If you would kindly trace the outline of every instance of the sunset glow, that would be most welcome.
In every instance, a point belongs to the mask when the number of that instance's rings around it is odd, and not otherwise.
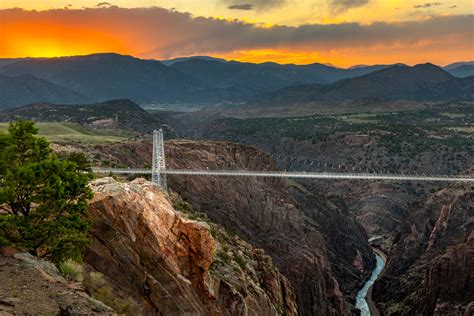
[[[443,65],[454,61],[474,59],[473,7],[471,1],[461,1],[454,6],[447,2],[418,5],[404,1],[368,1],[366,5],[345,8],[328,6],[329,1],[298,1],[298,5],[290,5],[291,1],[274,1],[280,5],[262,7],[254,6],[252,10],[229,10],[229,0],[207,0],[198,5],[193,1],[167,1],[163,8],[151,7],[155,1],[141,1],[142,8],[133,8],[136,2],[122,0],[113,2],[116,6],[96,7],[96,1],[44,1],[40,4],[36,1],[3,1],[0,5],[0,57],[50,57],[80,55],[103,52],[112,52],[144,58],[161,59],[193,55],[207,55],[248,62],[268,62],[303,64],[318,62],[346,67],[356,64],[368,64],[401,62],[409,64],[431,62]],[[25,9],[7,9],[20,6]]]

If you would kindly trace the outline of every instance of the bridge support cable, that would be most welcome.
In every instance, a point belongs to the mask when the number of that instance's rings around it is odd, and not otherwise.
[[[189,176],[212,176],[235,177],[268,177],[289,178],[312,179],[355,180],[371,180],[394,181],[417,181],[440,182],[461,182],[474,183],[474,177],[470,176],[449,176],[445,175],[439,176],[396,174],[364,173],[306,172],[276,171],[259,171],[237,170],[208,170],[172,169],[160,169],[161,180],[164,175]],[[153,174],[153,169],[125,169],[103,168],[93,168],[93,172],[108,174],[108,173],[119,174]]]

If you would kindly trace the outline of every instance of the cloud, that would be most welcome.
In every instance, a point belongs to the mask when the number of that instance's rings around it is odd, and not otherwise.
[[[229,10],[230,9],[247,10],[266,10],[271,9],[282,6],[283,5],[288,1],[286,0],[247,0],[246,3],[239,3],[239,0],[220,0],[225,3],[224,4],[228,5]]]
[[[438,2],[434,2],[432,3],[428,3],[416,5],[415,4],[414,8],[419,9],[425,8],[429,8],[442,5],[443,4]]]
[[[112,4],[108,2],[101,2],[97,4],[96,7],[111,6],[112,6]]]
[[[228,9],[235,10],[253,10],[254,5],[252,4],[238,4],[234,5],[230,5],[228,8]]]
[[[365,5],[368,4],[369,0],[328,0],[329,2],[328,1],[329,8],[332,14],[336,15],[344,12],[350,9],[360,7]]]
[[[35,11],[16,9],[0,10],[0,18],[5,35],[0,42],[0,51],[6,56],[15,54],[28,55],[32,39],[43,42],[37,49],[44,50],[48,49],[48,43],[61,45],[58,49],[74,48],[74,52],[93,52],[110,50],[146,58],[164,58],[202,54],[225,54],[237,51],[267,49],[280,50],[330,52],[343,50],[348,51],[355,49],[380,49],[389,50],[396,48],[401,60],[404,51],[408,54],[414,49],[421,50],[425,47],[429,47],[425,53],[433,55],[436,49],[450,50],[452,56],[459,50],[469,46],[473,39],[472,28],[473,15],[433,16],[429,19],[400,22],[381,22],[370,24],[349,23],[333,24],[308,24],[295,27],[280,25],[265,27],[236,20],[230,21],[216,18],[194,17],[190,14],[158,8],[132,8],[107,7],[101,8]]]

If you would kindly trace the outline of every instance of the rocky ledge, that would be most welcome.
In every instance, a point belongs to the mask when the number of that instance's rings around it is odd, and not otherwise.
[[[95,194],[89,205],[89,214],[93,222],[92,233],[94,240],[87,252],[85,260],[91,269],[103,273],[113,288],[116,295],[133,300],[138,309],[134,312],[142,314],[189,315],[217,314],[226,315],[296,315],[296,305],[293,291],[287,280],[273,265],[272,261],[262,250],[256,249],[216,225],[193,219],[188,215],[174,209],[167,195],[150,182],[143,179],[137,179],[130,183],[119,183],[110,177],[92,181],[91,186]]]

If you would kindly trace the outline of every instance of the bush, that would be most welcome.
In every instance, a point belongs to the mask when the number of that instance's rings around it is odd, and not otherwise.
[[[70,280],[78,282],[82,282],[84,280],[83,271],[83,266],[80,264],[70,259],[67,260],[60,264],[60,270],[64,277],[65,277]]]
[[[129,298],[123,299],[115,295],[111,286],[108,285],[102,273],[98,272],[90,272],[86,277],[83,283],[88,292],[96,299],[102,302],[113,309],[119,314],[131,315],[135,315],[137,307],[136,307],[134,302]]]
[[[34,127],[34,123],[25,121],[18,121],[9,125],[8,134],[0,134],[0,207],[2,211],[0,215],[0,246],[11,245],[26,249],[35,255],[52,261],[58,265],[69,258],[80,261],[83,251],[89,242],[87,232],[90,224],[86,219],[87,202],[92,196],[92,192],[88,186],[89,176],[81,171],[82,166],[73,161],[58,159],[52,152],[47,141],[43,138],[37,136],[38,129]]]

